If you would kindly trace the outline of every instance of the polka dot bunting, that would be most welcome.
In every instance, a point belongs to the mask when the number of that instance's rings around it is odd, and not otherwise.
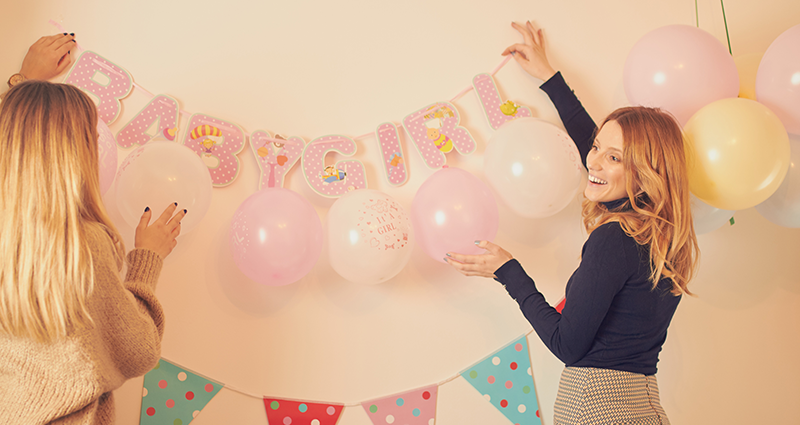
[[[264,398],[264,403],[269,424],[298,425],[334,425],[336,424],[344,406],[341,404],[335,404],[315,403],[307,401],[301,401],[273,398]]]
[[[530,370],[530,360],[527,340],[525,336],[501,349],[471,367],[464,370],[460,374],[493,405],[513,423],[526,424],[541,424],[541,420],[537,417],[538,403]]]
[[[406,425],[434,425],[438,386],[433,385],[428,387],[421,388],[379,399],[362,402],[362,406],[365,410],[373,424],[380,425],[396,423]]]
[[[399,186],[405,183],[408,177],[407,172],[402,145],[400,143],[397,128],[394,123],[388,122],[379,125],[375,131],[376,139],[380,147],[382,163],[387,180],[394,186]]]
[[[145,375],[143,386],[143,395],[141,408],[140,425],[183,424],[189,424],[192,420],[221,389],[224,385],[183,369],[165,360],[161,359],[156,367]]]
[[[154,98],[121,129],[117,135],[117,143],[120,147],[127,148],[138,145],[144,145],[152,139],[157,137],[161,137],[170,141],[174,140],[177,132],[178,104],[174,98],[164,95],[159,95]]]
[[[477,75],[473,79],[473,86],[483,108],[486,117],[492,129],[496,130],[506,122],[521,117],[533,117],[529,108],[522,106],[518,106],[510,101],[502,102],[494,78],[489,73],[482,73]]]
[[[430,169],[439,169],[446,164],[445,152],[449,152],[453,148],[463,155],[471,154],[476,150],[477,144],[468,130],[464,127],[459,127],[460,118],[456,107],[448,102],[438,102],[415,111],[404,118],[403,125],[426,164]],[[437,144],[440,140],[447,141],[442,144]]]
[[[291,137],[282,142],[276,141],[268,132],[261,130],[257,130],[250,135],[250,146],[252,151],[261,171],[261,176],[259,184],[259,189],[271,187],[283,188],[285,174],[293,168],[302,155],[305,145],[305,141],[299,137]]]

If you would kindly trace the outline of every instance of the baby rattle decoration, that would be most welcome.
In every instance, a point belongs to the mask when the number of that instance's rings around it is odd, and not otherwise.
[[[390,122],[379,124],[375,131],[376,138],[380,149],[383,167],[386,177],[390,184],[397,186],[404,184],[408,178],[402,147],[399,141],[399,135],[396,125]]]
[[[117,144],[121,147],[126,148],[138,145],[143,145],[156,137],[160,136],[172,141],[174,140],[177,132],[177,122],[179,109],[177,101],[173,98],[165,95],[159,95],[154,98],[121,129],[117,136]],[[155,128],[155,134],[150,134],[151,128]]]
[[[259,130],[252,133],[250,137],[250,146],[255,155],[258,164],[261,171],[261,177],[259,183],[259,189],[277,187],[283,187],[284,177],[287,172],[295,165],[302,155],[305,145],[304,140],[299,137],[292,137],[287,140],[285,137],[276,134],[273,139],[267,131]]]
[[[465,155],[470,154],[475,151],[477,144],[467,129],[463,127],[457,127],[460,120],[456,107],[448,102],[437,102],[406,116],[403,122],[404,126],[414,142],[417,149],[428,167],[434,169],[441,168],[446,162],[445,153],[449,153],[454,149]]]
[[[326,164],[325,157],[331,151],[347,156],[353,156],[357,150],[356,144],[351,138],[341,135],[329,135],[314,139],[304,149],[301,162],[305,178],[310,187],[319,195],[330,198],[335,198],[353,190],[367,188],[367,183],[364,165],[359,160],[347,160],[338,162],[334,164]]]
[[[120,100],[128,95],[132,88],[132,80],[129,74],[125,70],[95,53],[90,51],[85,51],[78,59],[63,82],[76,86],[98,99],[97,110],[101,119],[108,124],[113,123],[119,115],[121,108]]]
[[[497,130],[505,123],[514,119],[524,117],[532,117],[532,113],[528,107],[520,106],[509,100],[504,103],[502,101],[495,81],[491,74],[486,73],[482,73],[475,76],[472,81],[473,86],[483,108],[486,117],[492,129]]]
[[[191,116],[188,127],[192,131],[187,131],[182,143],[199,155],[209,169],[215,187],[227,186],[233,182],[238,175],[240,164],[236,155],[244,149],[245,138],[243,130],[237,125],[219,119],[196,113]]]

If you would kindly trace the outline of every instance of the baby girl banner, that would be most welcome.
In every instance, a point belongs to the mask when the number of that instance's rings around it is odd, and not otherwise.
[[[127,148],[143,145],[155,139],[178,141],[199,156],[208,168],[214,188],[231,185],[239,175],[241,164],[238,157],[248,143],[245,131],[233,122],[194,112],[181,130],[178,120],[179,110],[177,99],[159,93],[120,129],[116,136],[118,147]],[[282,187],[284,175],[300,160],[305,181],[313,191],[323,197],[337,198],[353,190],[368,188],[364,164],[354,159],[331,163],[325,159],[332,152],[347,156],[356,156],[357,146],[353,139],[344,135],[329,135],[316,138],[307,144],[299,137],[284,137],[259,130],[250,134],[249,144],[261,169],[259,187]],[[460,112],[450,101],[440,101],[416,110],[405,117],[402,126],[427,166],[432,169],[443,168],[447,162],[446,154],[454,151],[462,155],[471,155],[478,146],[468,129],[460,125]],[[119,118],[122,99],[129,95],[135,84],[130,74],[118,65],[92,51],[85,51],[79,57],[64,80],[82,89],[96,100],[100,117],[107,125]],[[532,116],[530,109],[502,99],[492,75],[507,62],[508,58],[491,74],[481,72],[473,80],[473,85],[490,126],[494,129],[515,118]],[[385,179],[393,186],[403,185],[409,178],[398,125],[391,122],[378,124],[374,133],[381,155]]]

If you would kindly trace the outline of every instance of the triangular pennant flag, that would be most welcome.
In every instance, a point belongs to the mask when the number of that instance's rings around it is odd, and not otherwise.
[[[559,314],[560,313],[562,312],[565,305],[566,299],[564,298],[563,297],[555,307],[555,308]]]
[[[541,424],[539,417],[537,397],[533,383],[529,352],[526,337],[523,337],[492,354],[486,358],[460,373],[464,378],[515,425]]]
[[[436,405],[438,386],[434,385],[414,390],[374,400],[362,402],[363,407],[374,425],[380,425],[396,423],[400,425],[434,425],[435,421]]]
[[[343,408],[343,404],[329,404],[290,400],[274,398],[264,398],[264,402],[266,410],[268,421],[270,425],[336,425]]]
[[[143,394],[140,419],[140,425],[161,425],[165,424],[176,425],[188,425],[220,390],[224,385],[195,374],[167,361],[162,358],[154,369],[145,375],[143,386]]]

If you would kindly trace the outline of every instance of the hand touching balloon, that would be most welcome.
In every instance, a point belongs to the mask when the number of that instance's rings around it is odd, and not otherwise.
[[[492,278],[496,278],[494,272],[507,262],[514,258],[511,254],[496,244],[486,241],[476,241],[477,246],[486,250],[485,254],[473,255],[466,255],[454,253],[447,253],[448,258],[445,258],[445,261],[466,276],[478,276]]]
[[[544,81],[549,80],[556,72],[549,63],[546,56],[544,35],[542,30],[535,28],[531,22],[527,21],[525,26],[512,22],[512,26],[523,35],[524,42],[509,46],[501,55],[513,54],[516,61],[521,65],[524,70],[532,76]]]
[[[177,203],[169,205],[159,217],[151,225],[150,223],[152,212],[149,207],[146,208],[135,231],[135,240],[134,244],[135,248],[149,249],[155,252],[163,259],[169,255],[177,244],[176,238],[180,234],[181,228],[180,223],[182,219],[187,213],[187,209],[180,210],[176,215]]]

